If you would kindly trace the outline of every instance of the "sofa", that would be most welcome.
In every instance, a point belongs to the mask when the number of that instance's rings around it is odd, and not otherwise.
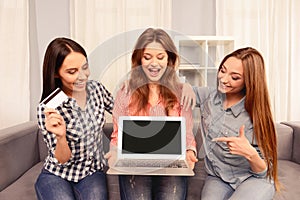
[[[42,139],[42,136],[39,132],[36,121],[30,121],[15,126],[0,130],[0,200],[32,200],[36,199],[34,187],[34,184],[43,165],[43,161],[46,156],[47,152],[46,146]],[[276,123],[276,127],[278,139],[279,179],[282,185],[282,191],[276,194],[275,199],[294,200],[299,199],[300,193],[299,187],[300,185],[300,121],[296,122],[286,122]],[[200,160],[195,167],[195,176],[188,178],[188,183],[187,200],[201,199],[201,191],[206,175],[203,160]],[[118,177],[114,175],[107,175],[107,180],[109,199],[116,200],[120,199],[119,194]],[[109,145],[109,137],[112,131],[112,124],[107,123],[104,128],[105,137],[104,138],[104,148],[107,152]]]

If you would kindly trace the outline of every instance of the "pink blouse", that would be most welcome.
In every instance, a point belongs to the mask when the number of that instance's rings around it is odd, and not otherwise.
[[[113,111],[112,115],[113,117],[113,132],[111,136],[111,145],[116,146],[117,146],[118,136],[118,120],[119,116],[129,116],[131,115],[129,111],[130,95],[132,94],[126,93],[125,89],[122,89],[118,91],[118,92],[115,99]],[[192,131],[193,129],[193,121],[192,112],[190,108],[187,112],[185,109],[181,109],[180,105],[178,104],[169,115],[172,116],[181,116],[185,117],[186,123],[186,146],[187,150],[193,150],[196,154],[196,144],[194,136]],[[161,100],[156,103],[158,104],[152,106],[149,102],[148,105],[147,110],[149,114],[149,116],[166,116],[166,114],[164,106]]]

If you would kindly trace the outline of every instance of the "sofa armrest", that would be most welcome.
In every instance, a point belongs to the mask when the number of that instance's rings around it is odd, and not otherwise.
[[[293,146],[292,161],[296,162],[296,163],[300,164],[300,121],[291,121],[287,122],[283,122],[281,123],[290,126],[293,130]]]
[[[291,127],[284,124],[278,123],[275,124],[277,135],[277,145],[278,159],[281,160],[292,160],[293,148],[292,150],[293,142],[293,130]],[[289,147],[291,148],[286,148]]]
[[[31,121],[32,122],[27,122],[14,126],[4,129],[0,130],[0,178],[0,192],[22,175],[39,161],[39,153],[37,136],[38,130],[37,122]]]

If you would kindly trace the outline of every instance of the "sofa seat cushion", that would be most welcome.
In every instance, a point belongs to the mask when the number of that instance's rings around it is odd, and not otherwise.
[[[36,122],[26,122],[21,124],[4,129],[1,130],[0,137],[0,191],[12,184],[16,180],[20,177],[30,168],[39,162],[39,155],[36,153],[39,152],[37,142],[38,144],[37,134],[38,128]]]
[[[40,162],[34,166],[24,174],[11,185],[6,188],[2,191],[0,193],[0,199],[3,200],[16,200],[14,199],[23,200],[33,200],[37,199],[35,192],[34,185],[43,167],[43,162]],[[107,175],[107,181],[109,193],[109,200],[116,200],[120,199],[119,189],[118,176],[114,175]]]
[[[286,160],[279,160],[278,163],[278,172],[279,180],[282,186],[282,188],[281,192],[276,194],[275,200],[283,200],[281,199],[288,200],[294,200],[299,199],[300,195],[299,185],[300,179],[300,165],[296,163]]]
[[[205,170],[204,160],[200,159],[195,165],[194,171],[195,175],[193,176],[188,177],[188,183],[187,194],[187,198],[185,199],[190,200],[201,199],[201,194],[207,174]]]
[[[22,200],[22,199],[26,200],[30,199],[31,200],[37,199],[35,195],[35,191],[34,186],[35,182],[43,167],[43,162],[40,162],[34,166],[30,169],[12,184],[3,190],[0,194],[0,199],[3,200],[11,200],[15,199]]]

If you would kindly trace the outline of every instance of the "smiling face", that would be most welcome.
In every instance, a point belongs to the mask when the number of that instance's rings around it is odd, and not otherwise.
[[[86,58],[83,54],[76,52],[71,52],[64,60],[58,72],[58,76],[61,80],[62,84],[62,89],[67,95],[71,97],[74,93],[78,93],[85,92],[86,90],[86,85],[90,72]]]
[[[218,73],[218,90],[223,93],[226,93],[226,95],[231,95],[242,94],[243,90],[245,86],[244,76],[244,72],[242,62],[241,60],[234,57],[229,57],[224,63]]]
[[[167,53],[160,43],[154,42],[148,44],[144,50],[143,55],[141,60],[142,68],[143,70],[150,82],[158,82],[166,71],[168,63],[168,55]]]

